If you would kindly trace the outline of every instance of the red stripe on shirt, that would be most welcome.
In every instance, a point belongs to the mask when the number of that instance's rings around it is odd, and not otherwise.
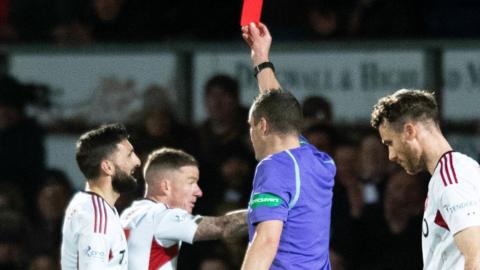
[[[179,253],[178,245],[175,245],[168,248],[163,247],[158,244],[155,239],[152,239],[151,251],[150,252],[149,270],[154,270],[158,269],[162,266],[170,261],[176,257]]]
[[[450,159],[450,166],[453,176],[455,183],[458,183],[458,180],[456,176],[455,170],[453,164],[453,157],[452,153],[447,154],[449,155]]]
[[[91,196],[94,210],[94,233],[97,233],[97,208],[96,201],[94,197],[94,195]]]
[[[104,224],[103,233],[106,234],[107,228],[107,219],[108,221],[107,216],[108,218],[107,213],[105,202],[104,200],[103,202],[103,206],[104,216],[105,220],[104,218]]]
[[[98,233],[103,233],[103,204],[99,197],[97,195],[96,200],[97,198],[97,203],[99,207],[99,220]]]
[[[440,160],[440,172],[442,181],[445,187],[446,185],[447,187],[447,183],[443,172],[444,168],[444,165],[443,160],[444,159]]]
[[[448,162],[448,155],[446,155],[443,160],[443,163],[445,168],[445,172],[448,178],[448,180],[449,184],[453,184],[453,182],[451,178],[450,167],[449,169]]]

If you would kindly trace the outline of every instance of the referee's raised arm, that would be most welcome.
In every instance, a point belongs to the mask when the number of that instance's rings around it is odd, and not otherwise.
[[[273,64],[269,60],[269,53],[272,41],[272,38],[268,29],[264,24],[260,23],[258,25],[254,23],[251,23],[247,26],[242,27],[242,36],[250,48],[251,50],[251,57],[254,70],[254,74],[257,79],[260,93],[264,93],[271,90],[279,90],[281,87],[275,76],[275,72]]]

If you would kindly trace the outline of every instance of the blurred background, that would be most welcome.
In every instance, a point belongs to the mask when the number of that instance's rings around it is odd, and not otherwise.
[[[63,212],[74,191],[83,189],[85,181],[76,165],[74,154],[75,142],[79,134],[102,123],[121,122],[127,125],[137,152],[143,159],[151,150],[164,146],[182,148],[200,160],[201,184],[205,196],[198,202],[195,212],[206,215],[219,215],[233,209],[246,208],[256,162],[248,139],[247,109],[258,91],[250,62],[250,52],[241,38],[239,22],[242,1],[208,0],[200,1],[108,0],[0,0],[0,244],[0,269],[57,269]],[[421,269],[421,219],[429,175],[408,176],[387,159],[386,149],[369,125],[370,111],[377,99],[400,88],[417,88],[435,91],[440,105],[443,129],[454,149],[480,160],[480,2],[473,0],[402,0],[264,0],[262,21],[269,26],[274,39],[271,60],[275,64],[279,81],[302,102],[305,119],[303,134],[320,149],[333,156],[338,166],[332,213],[331,261],[333,269]],[[182,247],[179,269],[238,269],[246,247],[246,238],[231,242],[214,241]],[[139,190],[121,197],[117,204],[119,211],[143,194],[143,181],[139,175]]]

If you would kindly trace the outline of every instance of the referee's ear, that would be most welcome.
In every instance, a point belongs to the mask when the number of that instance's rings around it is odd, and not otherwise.
[[[270,130],[270,126],[267,120],[265,119],[267,118],[261,117],[259,120],[258,124],[260,125],[260,129],[262,133],[263,136],[268,135],[268,134]]]

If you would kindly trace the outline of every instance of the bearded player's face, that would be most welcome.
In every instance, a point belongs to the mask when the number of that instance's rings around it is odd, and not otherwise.
[[[133,175],[138,167],[140,166],[140,160],[134,152],[133,147],[127,139],[117,145],[118,150],[113,154],[112,158],[114,163],[115,171],[112,177],[112,186],[115,191],[119,193],[123,193],[134,190],[136,186],[136,180]]]
[[[404,168],[407,173],[413,175],[426,169],[426,165],[423,157],[422,156],[422,152],[417,140],[414,136],[408,134],[408,132],[404,128],[400,131],[396,131],[390,123],[384,122],[379,126],[379,132],[382,139],[382,143],[388,147],[389,160],[395,162]]]

